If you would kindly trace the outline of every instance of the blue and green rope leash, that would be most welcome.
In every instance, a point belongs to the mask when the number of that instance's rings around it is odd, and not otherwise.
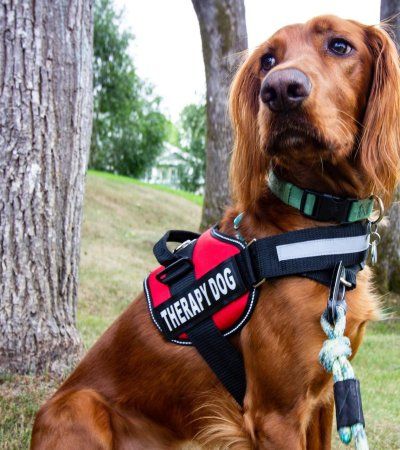
[[[348,360],[352,352],[349,338],[344,335],[346,324],[346,308],[343,301],[342,304],[336,304],[336,319],[333,325],[327,320],[327,310],[321,315],[321,326],[328,338],[324,343],[319,355],[319,360],[325,370],[333,374],[334,383],[355,378],[354,370]],[[357,423],[349,427],[342,427],[337,430],[341,441],[345,444],[349,444],[354,436],[355,446],[356,450],[368,450],[369,448],[365,429],[363,423]]]
[[[328,320],[328,309],[325,310],[321,317],[321,326],[328,338],[324,343],[319,355],[319,361],[325,369],[333,374],[334,383],[341,381],[355,379],[354,371],[348,359],[352,353],[349,337],[344,336],[346,325],[346,305],[344,301],[336,303],[334,312],[335,320],[332,325]],[[349,427],[342,427],[338,429],[339,438],[344,444],[348,445],[354,436],[355,450],[368,450],[369,448],[365,428],[363,423],[357,423]],[[239,229],[244,214],[243,212],[234,218],[233,224],[236,234],[236,238],[245,243],[246,242]]]

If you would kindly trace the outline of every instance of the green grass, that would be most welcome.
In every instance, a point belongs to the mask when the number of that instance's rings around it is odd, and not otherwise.
[[[117,182],[127,183],[134,184],[141,186],[149,187],[176,195],[178,195],[197,204],[197,205],[203,206],[203,196],[189,192],[177,189],[173,189],[167,186],[158,184],[150,184],[130,177],[112,174],[110,173],[93,170],[89,170],[88,173],[104,178],[113,180]]]
[[[357,376],[360,380],[365,419],[367,426],[367,433],[371,449],[400,449],[400,347],[399,343],[400,329],[400,324],[398,320],[393,322],[388,326],[391,331],[385,330],[383,323],[371,324],[366,337],[354,361],[354,368]],[[339,443],[337,437],[335,448],[341,449],[349,448]]]
[[[196,197],[191,194],[146,184],[129,178],[101,172],[88,172],[82,235],[78,313],[78,325],[86,347],[90,347],[99,335],[127,306],[141,289],[144,276],[157,264],[152,252],[153,244],[169,229],[198,229],[201,211],[198,201],[191,201]]]
[[[134,180],[109,174],[90,171],[87,177],[82,238],[78,308],[78,327],[81,333],[85,348],[89,348],[100,335],[134,298],[142,288],[143,277],[157,264],[152,254],[152,246],[169,228],[198,229],[201,212],[201,197],[181,191],[176,191],[160,186],[150,185]],[[56,388],[60,381],[45,377],[17,376],[2,376],[0,380],[0,450],[28,449],[34,415],[41,404]]]
[[[38,408],[55,388],[59,384],[58,380],[53,379],[43,376],[39,377],[27,376],[0,376],[0,447],[2,450],[29,449],[30,436],[33,420]]]
[[[92,171],[88,173],[82,236],[78,314],[78,326],[86,348],[90,347],[103,331],[134,298],[142,288],[142,281],[147,272],[157,264],[151,252],[154,242],[168,229],[178,228],[197,230],[200,220],[200,199],[190,194],[172,191],[164,187],[156,187],[124,177]],[[400,349],[399,345],[400,321],[392,319],[386,322],[372,324],[369,328],[364,342],[354,362],[356,372],[361,381],[364,405],[370,449],[400,449]],[[34,414],[43,402],[55,389],[60,382],[49,377],[5,376],[0,379],[0,450],[27,449]],[[398,306],[398,299],[386,299],[386,303]],[[345,449],[334,437],[334,449]]]

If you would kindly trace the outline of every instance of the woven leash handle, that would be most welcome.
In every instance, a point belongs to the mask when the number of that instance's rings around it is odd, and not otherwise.
[[[354,371],[348,359],[351,355],[351,348],[349,339],[344,334],[346,323],[346,308],[341,304],[336,304],[336,319],[333,325],[327,320],[328,314],[328,310],[325,311],[321,317],[321,325],[328,338],[324,343],[319,355],[320,362],[327,371],[333,374],[334,383],[350,380],[355,380],[355,376]],[[352,438],[354,438],[355,446],[356,450],[369,450],[367,437],[363,423],[356,423],[350,426],[345,426],[338,429],[339,436],[342,442],[346,444],[350,443]]]

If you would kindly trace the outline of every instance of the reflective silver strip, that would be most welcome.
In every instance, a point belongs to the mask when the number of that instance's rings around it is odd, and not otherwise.
[[[364,251],[369,247],[369,235],[342,238],[320,239],[276,246],[279,261],[282,261],[310,257],[316,257],[328,255],[346,254]]]

